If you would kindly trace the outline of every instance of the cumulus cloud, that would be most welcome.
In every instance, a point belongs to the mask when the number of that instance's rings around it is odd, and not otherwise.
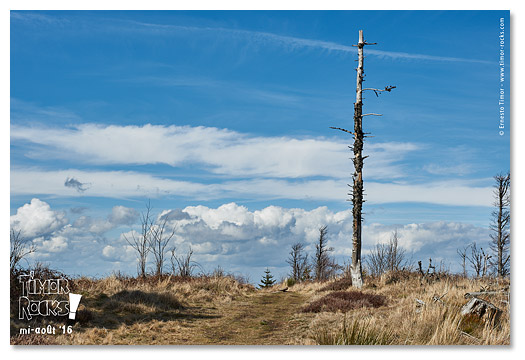
[[[122,225],[131,225],[135,222],[139,215],[135,209],[130,208],[118,205],[113,207],[111,213],[105,218],[95,218],[88,216],[81,216],[76,219],[74,223],[74,227],[83,229],[95,234],[102,234]]]
[[[128,245],[121,246],[105,245],[102,250],[102,256],[105,260],[115,262],[128,261],[132,261],[135,257],[135,253],[132,247]]]
[[[47,239],[40,237],[33,240],[33,242],[36,246],[37,253],[55,253],[64,251],[68,246],[68,242],[67,238],[61,235],[56,235],[58,236],[53,236]]]
[[[236,203],[227,203],[215,208],[201,205],[160,211],[159,218],[167,218],[169,228],[173,227],[176,233],[170,246],[175,246],[177,254],[183,254],[191,247],[194,251],[194,259],[207,271],[219,265],[228,270],[258,276],[264,267],[268,266],[275,270],[277,276],[284,275],[288,272],[286,261],[291,245],[297,242],[305,243],[307,252],[313,254],[321,226],[328,226],[328,245],[335,249],[334,254],[338,262],[348,261],[351,255],[352,214],[350,209],[342,211],[333,211],[324,206],[309,210],[298,208],[288,208],[273,206],[252,210]],[[135,252],[127,243],[124,236],[140,236],[137,232],[140,228],[137,212],[133,209],[116,205],[106,217],[94,218],[81,214],[71,225],[47,204],[35,198],[31,203],[21,207],[11,221],[20,221],[30,208],[37,214],[55,215],[55,221],[47,220],[40,223],[50,224],[45,234],[41,227],[25,223],[25,233],[35,235],[32,240],[37,247],[34,259],[51,259],[58,264],[68,264],[74,258],[86,269],[92,269],[99,273],[108,266],[125,266],[130,273],[135,271]],[[453,265],[458,263],[456,249],[475,241],[484,247],[488,239],[489,229],[465,223],[440,221],[436,222],[395,224],[365,223],[363,227],[363,256],[377,243],[387,242],[395,229],[398,233],[400,246],[416,259],[426,261],[429,257],[438,262],[442,260]],[[128,233],[108,232],[121,226],[127,226]],[[44,209],[38,213],[34,208]]]
[[[365,227],[365,232],[370,240],[375,239],[377,243],[387,243],[389,240],[393,231],[397,230],[399,241],[399,245],[408,250],[417,252],[423,249],[434,248],[440,244],[460,244],[464,243],[466,239],[479,242],[485,241],[489,239],[489,232],[487,228],[480,227],[469,224],[454,222],[437,221],[439,222],[422,223],[420,224],[413,223],[401,225],[393,225],[371,224]]]
[[[49,204],[34,197],[29,204],[26,204],[16,210],[18,212],[10,217],[10,223],[12,227],[20,230],[22,236],[30,238],[39,236],[49,234],[65,226],[68,222],[64,212],[51,210],[51,208]]]
[[[129,225],[133,224],[139,215],[135,209],[122,206],[118,205],[113,207],[111,213],[108,218],[108,221],[116,225]]]
[[[49,204],[35,197],[31,202],[20,207],[15,215],[11,216],[11,227],[21,230],[21,234],[36,246],[36,252],[29,257],[33,259],[51,259],[58,260],[69,252],[77,260],[87,255],[92,256],[94,252],[100,254],[101,248],[107,241],[105,237],[108,232],[121,226],[132,226],[138,218],[138,212],[134,209],[118,205],[113,207],[107,217],[92,217],[85,215],[81,215],[70,223],[64,212],[52,210]],[[129,249],[124,245],[117,248],[114,255],[109,256],[109,248],[102,253],[104,259],[131,260]]]
[[[193,248],[197,259],[202,263],[245,268],[270,266],[283,267],[291,245],[296,242],[304,242],[308,252],[314,253],[320,226],[328,225],[328,246],[333,246],[339,261],[348,260],[351,255],[352,214],[350,210],[334,212],[325,207],[308,210],[296,208],[289,209],[274,206],[252,211],[235,203],[230,203],[214,208],[203,206],[190,206],[176,211],[181,215],[176,219],[171,219],[170,225],[177,228],[177,248],[182,249]],[[417,259],[426,260],[430,257],[437,261],[442,260],[453,265],[456,261],[456,248],[474,241],[481,242],[488,237],[488,229],[464,223],[439,221],[435,222],[385,225],[381,224],[365,224],[363,228],[363,252],[365,256],[375,244],[388,242],[394,229],[398,231],[399,245]]]

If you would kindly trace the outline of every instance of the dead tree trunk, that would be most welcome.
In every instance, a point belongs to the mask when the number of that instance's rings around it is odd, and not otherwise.
[[[352,197],[353,209],[353,231],[352,242],[353,246],[351,271],[352,283],[355,287],[362,288],[361,243],[362,210],[363,198],[363,179],[362,175],[363,161],[362,152],[363,148],[364,136],[362,126],[362,85],[364,73],[364,61],[363,50],[365,43],[363,37],[363,31],[359,30],[358,55],[358,62],[356,88],[356,101],[354,105],[354,143],[353,148],[354,156],[353,160],[355,171],[353,177]]]
[[[357,45],[358,51],[358,61],[356,85],[356,101],[354,105],[354,131],[331,127],[352,134],[354,138],[354,143],[351,148],[354,154],[353,161],[355,171],[352,177],[353,183],[351,192],[353,208],[352,262],[350,269],[352,280],[352,285],[360,289],[363,284],[362,275],[361,252],[362,215],[363,195],[363,176],[362,172],[363,166],[363,160],[367,157],[362,155],[365,133],[363,132],[362,123],[363,116],[370,115],[381,116],[378,114],[362,114],[363,100],[362,94],[366,90],[373,90],[377,96],[381,92],[386,91],[390,92],[396,86],[388,86],[383,89],[372,89],[374,88],[363,89],[362,85],[364,76],[364,59],[363,50],[365,45],[372,45],[376,43],[368,43],[364,41],[363,31],[359,30],[359,41]]]

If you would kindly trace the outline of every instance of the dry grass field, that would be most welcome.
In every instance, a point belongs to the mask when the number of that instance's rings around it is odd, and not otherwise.
[[[20,335],[20,328],[28,325],[11,317],[11,344],[73,344],[78,345],[101,344],[247,344],[344,345],[348,344],[369,345],[510,345],[510,304],[506,295],[490,295],[483,297],[504,311],[501,317],[496,323],[474,315],[460,316],[460,309],[466,302],[465,293],[482,290],[497,290],[510,287],[508,280],[484,279],[476,280],[453,276],[447,276],[431,282],[423,281],[414,273],[395,273],[376,278],[367,277],[361,292],[351,288],[348,280],[343,279],[320,283],[311,282],[296,284],[284,292],[276,291],[285,286],[281,284],[268,289],[258,290],[227,276],[210,276],[186,279],[170,277],[139,279],[114,276],[98,280],[80,278],[71,280],[74,291],[83,295],[71,334],[41,335]],[[32,326],[41,326],[66,320],[45,318]]]

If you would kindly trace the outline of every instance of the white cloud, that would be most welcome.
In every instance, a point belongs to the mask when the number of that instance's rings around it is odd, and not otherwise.
[[[132,261],[135,257],[135,252],[131,246],[127,245],[121,246],[117,246],[107,245],[102,248],[102,255],[106,260],[114,262],[127,261]]]
[[[94,218],[84,215],[80,216],[70,224],[64,212],[52,210],[49,204],[35,197],[31,202],[20,207],[15,215],[11,216],[11,226],[21,230],[21,235],[32,242],[36,247],[36,252],[29,257],[33,259],[48,259],[52,256],[55,260],[59,254],[64,256],[70,250],[77,260],[87,255],[92,256],[93,251],[99,252],[98,247],[107,241],[103,235],[116,228],[123,225],[130,226],[134,224],[138,216],[138,211],[119,205],[114,207],[107,217]],[[120,250],[120,254],[112,256],[121,260],[129,259],[130,251],[124,245],[124,251]],[[104,257],[109,250],[105,250]]]
[[[264,179],[229,181],[221,183],[204,184],[186,181],[178,181],[135,172],[112,171],[108,172],[75,170],[45,171],[30,169],[13,169],[11,173],[11,194],[22,195],[32,195],[36,194],[77,197],[86,195],[70,188],[64,187],[62,179],[69,174],[85,179],[93,185],[86,191],[87,195],[113,198],[134,197],[144,197],[153,198],[171,196],[189,197],[195,200],[205,200],[235,197],[241,199],[291,199],[302,200],[345,201],[348,197],[348,179],[334,180],[298,180]],[[419,184],[401,183],[384,183],[365,181],[365,199],[371,204],[415,202],[462,206],[492,206],[492,187],[475,186],[472,181],[458,181],[452,180]]]
[[[18,212],[10,217],[10,221],[11,227],[20,230],[22,236],[30,238],[52,233],[66,225],[68,221],[64,212],[50,210],[52,209],[49,204],[34,197],[29,204],[26,204],[16,210]]]
[[[208,271],[219,265],[226,269],[252,273],[268,265],[287,272],[286,260],[292,243],[305,242],[308,253],[313,254],[321,226],[328,225],[328,245],[334,247],[338,262],[348,261],[351,255],[352,216],[351,209],[335,212],[324,206],[310,210],[272,206],[254,210],[235,203],[229,203],[213,208],[201,205],[161,211],[159,216],[168,216],[168,226],[177,229],[170,247],[174,244],[178,255],[182,255],[191,247],[194,251],[194,259]],[[133,214],[133,209],[116,206],[106,218],[91,219],[81,215],[73,224],[64,224],[45,235],[40,235],[32,240],[38,250],[32,259],[51,259],[58,264],[68,264],[72,258],[88,267],[91,261],[103,267],[95,270],[100,274],[105,263],[125,265],[131,273],[135,271],[136,252],[127,244],[124,235],[131,239],[131,235],[140,236],[137,232],[141,225],[136,218],[131,230],[118,236],[113,234],[108,238],[101,237],[101,232],[95,232],[97,226],[103,227],[111,218],[128,220],[126,214]],[[363,224],[363,255],[378,242],[387,242],[393,230],[397,230],[401,247],[414,254],[414,260],[426,261],[430,256],[435,261],[443,260],[451,264],[458,263],[456,249],[475,241],[484,246],[488,239],[488,229],[464,223],[439,221],[441,222],[393,224]],[[32,204],[39,204],[40,200],[34,199]]]
[[[201,194],[202,197],[211,196],[216,186],[160,178],[148,174],[122,171],[86,171],[73,169],[53,171],[44,171],[36,169],[12,169],[11,174],[11,194],[23,194],[28,195],[37,194],[67,196],[97,196],[114,198],[127,197],[154,197],[170,195],[188,195]],[[69,175],[85,179],[92,185],[85,193],[79,193],[74,189],[63,186],[63,179]]]
[[[135,209],[122,206],[114,206],[111,213],[108,218],[109,222],[116,225],[129,225],[133,224],[136,219],[138,218],[139,214]]]
[[[371,203],[400,203],[407,202],[430,203],[444,205],[471,206],[492,206],[493,198],[493,188],[487,187],[472,186],[469,182],[465,182],[452,180],[450,181],[444,181],[419,184],[404,184],[365,182],[366,199]]]
[[[372,224],[364,227],[364,232],[369,240],[375,239],[376,241],[371,243],[388,243],[393,231],[397,229],[399,240],[399,245],[406,250],[416,252],[425,247],[435,247],[445,243],[461,244],[465,243],[465,239],[481,242],[488,240],[488,229],[469,224],[453,222],[438,221],[438,222],[423,223],[419,224],[413,223],[402,225],[394,225]]]
[[[188,216],[172,220],[170,224],[177,228],[177,249],[182,252],[190,246],[195,250],[195,257],[201,264],[210,267],[221,265],[226,268],[231,267],[260,267],[269,266],[286,267],[285,262],[291,245],[296,242],[305,242],[307,251],[311,254],[315,251],[315,245],[319,235],[319,226],[328,225],[328,246],[333,246],[339,261],[348,260],[351,255],[352,243],[352,219],[351,210],[334,212],[325,207],[309,210],[271,206],[258,210],[251,211],[233,202],[214,208],[204,206],[188,207],[177,211]],[[458,263],[456,249],[474,241],[481,243],[488,241],[488,229],[470,224],[440,221],[436,222],[385,225],[381,224],[365,224],[363,228],[363,254],[367,254],[370,248],[377,243],[387,242],[394,230],[398,231],[399,245],[407,251],[408,256],[414,256],[413,260],[422,260],[426,262],[430,256],[435,261],[443,261],[453,266]]]
[[[318,176],[341,178],[347,178],[351,164],[348,160],[350,153],[347,147],[350,139],[303,138],[254,136],[229,130],[208,127],[164,126],[147,124],[143,126],[106,126],[91,124],[83,124],[72,129],[11,126],[11,141],[26,141],[46,147],[39,146],[37,151],[28,150],[27,156],[37,157],[77,159],[94,164],[166,164],[177,167],[183,167],[190,163],[201,167],[215,174],[222,174],[230,177],[247,176],[256,176],[280,178],[296,178]],[[403,175],[402,167],[397,163],[409,153],[416,151],[420,147],[413,143],[388,142],[368,145],[365,152],[375,160],[367,166],[367,178],[397,178]],[[79,178],[71,174],[61,181]],[[81,178],[84,184],[87,180]]]
[[[64,251],[68,246],[68,241],[66,237],[59,235],[53,236],[48,239],[41,237],[34,239],[33,242],[36,246],[36,253],[56,253]]]
[[[111,213],[105,218],[91,218],[93,217],[83,215],[77,218],[74,223],[74,227],[92,233],[101,235],[121,225],[132,225],[138,217],[138,213],[136,210],[122,206],[114,206]]]
[[[344,201],[347,197],[351,166],[346,141],[322,138],[259,137],[224,129],[182,126],[106,126],[85,124],[73,129],[63,129],[12,127],[11,137],[14,141],[25,140],[47,147],[39,149],[38,156],[60,157],[71,156],[98,164],[151,164],[162,163],[182,168],[177,173],[184,173],[186,164],[206,170],[212,182],[207,184],[161,177],[143,173],[127,171],[88,171],[74,170],[42,171],[38,169],[11,169],[11,193],[28,195],[41,194],[63,196],[139,197],[182,196],[196,200],[230,198],[315,200]],[[409,154],[421,149],[422,145],[411,143],[388,142],[368,145],[366,153],[375,160],[366,165],[365,182],[366,200],[374,204],[385,203],[422,202],[446,205],[491,206],[493,190],[489,187],[476,186],[471,182],[445,181],[414,184],[398,181],[407,175],[401,161]],[[80,192],[74,187],[63,186],[66,179],[79,179],[90,187]],[[424,169],[432,170],[430,165]]]
[[[200,205],[198,206],[192,206],[186,207],[183,211],[192,217],[201,219],[210,229],[216,230],[225,223],[234,224],[238,226],[241,226],[247,223],[253,224],[253,217],[244,206],[239,206],[234,203],[230,203],[221,206],[216,209],[211,209],[205,206]]]

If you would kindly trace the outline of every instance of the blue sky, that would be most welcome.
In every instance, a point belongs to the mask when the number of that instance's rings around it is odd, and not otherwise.
[[[351,216],[347,193],[352,169],[348,147],[352,140],[329,126],[351,128],[355,85],[357,30],[364,29],[365,39],[379,45],[365,47],[365,87],[397,86],[391,94],[365,94],[364,112],[383,113],[383,117],[365,117],[364,128],[374,136],[365,142],[365,191],[364,252],[378,242],[387,241],[392,231],[398,229],[401,245],[417,260],[438,259],[454,271],[459,270],[456,249],[474,241],[483,246],[488,242],[493,176],[510,169],[510,129],[507,117],[503,136],[498,134],[500,77],[499,48],[500,17],[505,19],[507,40],[511,29],[507,11],[273,11],[124,12],[102,11],[57,12],[11,11],[11,222],[40,249],[30,261],[41,260],[69,273],[103,276],[114,270],[135,273],[134,253],[128,248],[121,234],[138,229],[140,214],[149,198],[155,214],[169,216],[177,234],[172,244],[182,253],[192,246],[196,259],[207,271],[219,266],[258,281],[266,265],[279,277],[287,273],[285,260],[291,243],[303,240],[311,252],[320,226],[328,225],[330,242],[340,263],[351,255]],[[506,55],[505,75],[511,77]]]

